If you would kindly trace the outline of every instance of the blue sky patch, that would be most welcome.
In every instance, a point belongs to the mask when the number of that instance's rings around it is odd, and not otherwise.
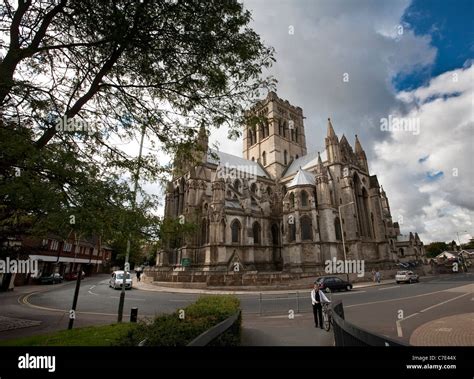
[[[437,55],[433,65],[429,67],[419,68],[411,73],[395,75],[392,82],[397,91],[408,91],[428,83],[431,78],[451,70],[464,67],[474,56],[474,0],[458,0],[454,1],[438,0],[414,0],[406,10],[402,18],[402,24],[408,24],[410,29],[417,35],[429,35],[431,39],[431,45],[437,49]]]

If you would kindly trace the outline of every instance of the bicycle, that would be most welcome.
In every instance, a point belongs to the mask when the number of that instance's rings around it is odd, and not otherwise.
[[[324,329],[327,331],[329,331],[331,327],[331,324],[333,324],[332,313],[332,311],[329,303],[325,302],[327,303],[323,303],[322,308]]]

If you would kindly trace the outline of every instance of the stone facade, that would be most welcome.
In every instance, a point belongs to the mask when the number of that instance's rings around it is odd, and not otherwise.
[[[395,263],[399,260],[417,260],[424,255],[424,248],[416,233],[411,233],[407,238],[401,235],[398,224],[393,222],[388,199],[376,176],[370,174],[366,155],[356,135],[353,149],[344,135],[340,140],[328,118],[325,152],[307,153],[303,111],[278,97],[273,91],[249,111],[249,115],[256,115],[257,122],[245,128],[243,138],[243,158],[216,151],[208,150],[206,133],[202,128],[198,140],[200,164],[181,168],[166,189],[165,218],[181,219],[196,226],[197,232],[169,240],[157,256],[156,269],[162,272],[198,272],[204,275],[215,273],[236,273],[256,275],[271,272],[278,273],[309,274],[323,272],[325,261],[334,258],[344,260],[343,239],[345,244],[347,259],[362,259],[371,264],[385,265]]]

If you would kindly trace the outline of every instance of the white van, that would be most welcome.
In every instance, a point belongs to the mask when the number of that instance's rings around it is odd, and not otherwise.
[[[123,284],[124,271],[120,270],[121,271],[114,271],[111,275],[111,277],[109,281],[109,287],[111,287],[115,289],[121,289]],[[132,287],[132,279],[130,273],[128,272],[127,274],[125,286],[126,289],[131,289]]]

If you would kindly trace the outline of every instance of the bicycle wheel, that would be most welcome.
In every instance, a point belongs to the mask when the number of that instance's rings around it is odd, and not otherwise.
[[[333,323],[332,318],[330,314],[328,314],[328,321],[326,325],[325,323],[325,330],[329,332],[331,327],[332,321]]]
[[[327,311],[326,310],[323,314],[323,319],[324,329],[327,331],[331,330],[330,329],[330,317]]]

